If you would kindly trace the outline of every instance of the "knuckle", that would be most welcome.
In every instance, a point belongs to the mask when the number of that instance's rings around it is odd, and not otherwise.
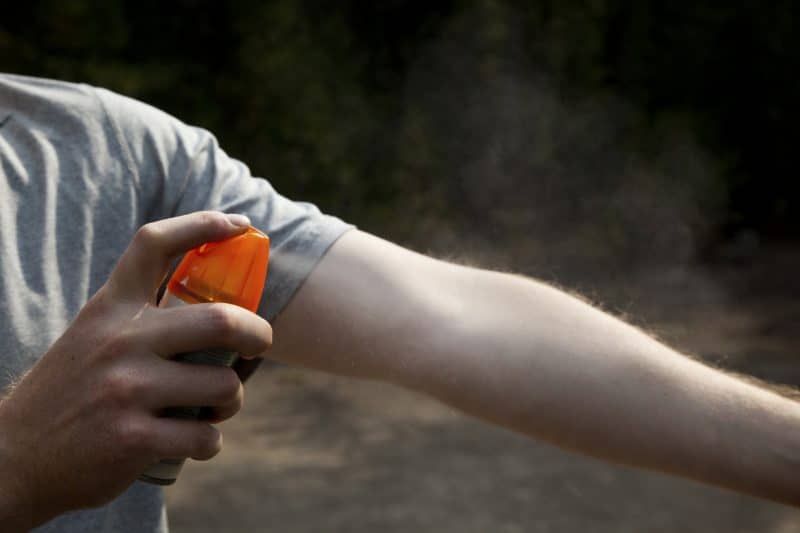
[[[230,226],[228,220],[223,213],[216,211],[202,211],[198,213],[198,215],[201,225],[221,231],[227,230]]]
[[[132,337],[128,332],[121,331],[112,335],[106,340],[103,352],[105,355],[111,358],[116,357],[129,352],[134,348],[134,341]]]
[[[240,383],[235,399],[232,404],[234,414],[240,411],[244,404],[244,392],[243,388]]]
[[[137,398],[141,397],[144,392],[145,384],[133,372],[123,369],[115,369],[108,373],[105,380],[105,396],[120,405],[130,405],[134,403]]]
[[[243,396],[243,387],[241,382],[234,370],[230,369],[227,369],[230,377],[226,378],[225,389],[225,394],[230,402],[238,402]]]
[[[150,431],[144,421],[131,418],[118,424],[116,439],[121,450],[129,454],[139,454],[148,452],[152,444],[152,436]]]
[[[207,315],[210,330],[223,341],[228,341],[235,335],[238,325],[238,321],[234,313],[227,305],[221,304],[210,305]]]
[[[236,401],[243,393],[242,391],[243,387],[235,371],[230,368],[220,368],[220,373],[216,398],[214,398],[216,404],[227,404]]]
[[[193,445],[194,451],[191,457],[196,460],[207,460],[217,455],[222,450],[222,436],[219,430],[210,425],[204,424],[199,429],[196,434]]]
[[[133,241],[135,245],[145,248],[150,248],[157,247],[162,239],[162,233],[157,222],[150,222],[140,227],[134,236]]]
[[[136,342],[133,335],[127,332],[120,331],[112,333],[94,330],[85,330],[80,333],[93,341],[95,347],[89,354],[89,358],[101,362],[111,363],[132,352],[136,349]]]

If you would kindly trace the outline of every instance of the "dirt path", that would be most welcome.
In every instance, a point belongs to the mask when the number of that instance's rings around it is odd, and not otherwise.
[[[616,467],[569,454],[467,418],[425,398],[382,384],[356,382],[295,369],[284,368],[258,373],[247,388],[247,407],[238,417],[224,425],[225,449],[214,462],[189,464],[177,486],[168,490],[171,526],[175,532],[250,531],[313,532],[331,531],[384,533],[414,531],[459,532],[800,532],[800,511],[665,476]],[[800,383],[800,364],[795,360],[800,309],[781,280],[794,275],[771,276],[755,267],[714,272],[715,283],[708,286],[708,276],[653,280],[617,291],[633,315],[641,316],[673,342],[718,362],[779,380]],[[795,271],[795,259],[788,260],[791,271]],[[725,282],[723,291],[715,281]]]

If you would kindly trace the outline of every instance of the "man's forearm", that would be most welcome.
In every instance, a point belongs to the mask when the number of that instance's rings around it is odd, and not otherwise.
[[[0,525],[0,530],[10,532],[27,531],[42,521],[34,519],[32,511],[32,503],[27,495],[23,492],[18,473],[16,472],[17,466],[9,452],[8,435],[4,433],[4,425],[2,416],[0,416]],[[3,401],[2,396],[8,391],[0,391],[0,406]]]
[[[456,319],[440,324],[425,356],[417,359],[400,381],[407,387],[422,389],[449,404],[477,416],[568,448],[612,461],[664,471],[800,506],[800,404],[684,357],[632,327],[552,287],[520,277],[462,268],[449,298],[457,298],[462,308]]]
[[[665,471],[796,505],[800,504],[800,476],[795,476],[800,458],[800,405],[680,355],[632,327],[552,287],[525,278],[463,267],[424,256],[355,230],[338,241],[277,320],[274,356],[287,361],[346,375],[384,380],[428,393],[461,410],[555,444],[612,461]]]
[[[5,486],[4,482],[0,480],[0,524],[2,524],[2,531],[11,533],[29,531],[33,526],[38,525],[42,521],[34,522],[30,509],[13,494],[13,489],[9,486]]]

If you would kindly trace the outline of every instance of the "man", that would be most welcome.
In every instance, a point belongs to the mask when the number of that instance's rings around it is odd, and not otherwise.
[[[160,457],[210,458],[220,450],[221,436],[211,423],[230,417],[241,407],[243,388],[231,369],[170,362],[170,355],[213,346],[350,376],[382,380],[421,391],[470,414],[560,446],[616,462],[658,470],[792,504],[800,504],[800,404],[686,358],[635,329],[558,290],[526,278],[454,265],[408,251],[320,213],[313,205],[289,201],[224,153],[212,136],[138,102],[88,86],[6,75],[0,77],[0,333],[3,398],[0,402],[0,525],[11,532],[41,525],[41,531],[164,531],[166,523],[160,489],[133,480]],[[226,238],[242,231],[249,222],[272,236],[273,254],[267,290],[258,316],[231,305],[213,304],[159,310],[155,295],[171,260],[200,243]],[[214,420],[190,421],[159,417],[164,406],[214,406]]]

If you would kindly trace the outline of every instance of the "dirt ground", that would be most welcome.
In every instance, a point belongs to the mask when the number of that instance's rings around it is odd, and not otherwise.
[[[424,397],[379,383],[359,382],[292,368],[262,370],[247,384],[246,407],[239,416],[224,424],[225,450],[211,463],[189,463],[176,486],[167,489],[171,530],[178,532],[395,532],[418,531],[455,532],[800,532],[799,510],[660,475],[606,464],[570,454],[468,418]],[[594,293],[674,345],[718,364],[779,382],[800,384],[800,297],[796,275],[800,270],[800,253],[790,248],[773,248],[739,264],[663,273],[634,281],[606,283]]]

